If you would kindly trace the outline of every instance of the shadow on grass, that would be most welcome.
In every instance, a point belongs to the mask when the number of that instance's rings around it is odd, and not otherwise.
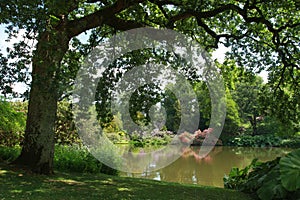
[[[85,174],[75,173],[57,172],[53,175],[49,176],[37,175],[28,173],[22,170],[17,169],[4,163],[0,163],[0,180],[1,184],[0,191],[0,199],[102,199],[173,199],[230,199],[251,199],[248,195],[235,191],[219,188],[171,183],[140,179],[110,176],[102,174]]]

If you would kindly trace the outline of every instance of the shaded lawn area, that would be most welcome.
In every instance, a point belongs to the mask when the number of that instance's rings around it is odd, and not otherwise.
[[[214,200],[218,199],[238,200],[242,199],[244,200],[251,199],[249,195],[235,191],[219,188],[182,184],[162,182],[150,180],[133,178],[118,177],[101,174],[88,174],[72,173],[56,172],[55,175],[49,176],[38,175],[27,173],[22,170],[18,170],[2,162],[0,165],[0,199],[74,199],[102,199],[100,200],[121,199],[182,199],[186,200],[191,199],[197,199]]]

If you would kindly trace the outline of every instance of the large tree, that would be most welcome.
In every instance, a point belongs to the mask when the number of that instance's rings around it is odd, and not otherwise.
[[[10,57],[24,59],[15,59],[13,64],[1,54],[0,61],[2,65],[1,72],[2,78],[1,85],[2,91],[11,91],[10,83],[15,80],[26,79],[26,68],[30,60],[32,64],[30,91],[28,113],[24,144],[20,155],[15,163],[27,166],[37,173],[49,174],[53,172],[54,132],[57,103],[73,80],[78,66],[72,62],[80,59],[77,53],[86,53],[90,47],[94,46],[103,38],[107,37],[116,32],[146,26],[150,26],[158,28],[170,28],[189,35],[209,51],[213,48],[217,48],[220,43],[231,46],[231,54],[240,64],[252,70],[265,69],[270,72],[270,80],[276,91],[282,91],[287,82],[290,90],[295,91],[291,102],[299,104],[296,92],[299,88],[299,37],[300,23],[299,4],[297,0],[274,1],[244,0],[240,1],[230,0],[219,1],[211,0],[206,1],[150,0],[72,0],[68,1],[52,0],[14,0],[0,2],[0,23],[7,24],[7,30],[12,36],[20,29],[25,29],[27,39],[35,38],[37,43],[31,57],[27,49],[26,43],[19,43],[14,50],[9,52]],[[90,45],[83,45],[74,37],[91,29]],[[76,48],[70,48],[70,43]]]
[[[252,130],[252,134],[253,136],[257,134],[257,131],[258,123],[262,118],[264,114],[263,106],[261,104],[260,100],[260,96],[264,95],[263,93],[262,95],[263,89],[263,81],[261,77],[257,76],[252,76],[254,77],[249,80],[246,79],[238,81],[235,86],[237,88],[232,92],[233,94],[234,100],[236,101],[239,108],[239,113],[244,122],[250,122]]]

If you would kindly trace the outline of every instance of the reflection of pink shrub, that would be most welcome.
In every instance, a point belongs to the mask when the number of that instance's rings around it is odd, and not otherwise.
[[[198,162],[202,162],[211,163],[213,160],[213,158],[209,155],[202,156],[200,155],[189,147],[185,147],[187,148],[182,149],[182,158],[188,158],[192,157]]]

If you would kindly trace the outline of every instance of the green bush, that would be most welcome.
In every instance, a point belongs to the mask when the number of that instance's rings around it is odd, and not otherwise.
[[[55,149],[54,166],[56,169],[61,170],[65,170],[75,172],[101,173],[105,173],[111,175],[117,175],[118,171],[114,169],[112,169],[106,166],[99,161],[90,154],[86,148],[75,145],[71,146],[67,146],[57,145]]]
[[[24,112],[25,112],[23,107],[20,103],[16,103],[8,102],[2,99],[0,99],[0,114],[1,112],[0,119],[0,145],[10,146],[14,146],[20,143],[23,139],[23,134],[25,129],[26,117]]]
[[[229,146],[252,147],[283,147],[296,148],[300,148],[300,137],[295,136],[287,138],[282,138],[275,135],[254,135],[256,136],[248,135],[240,135],[242,136],[237,136],[233,138],[229,138],[224,142],[223,140],[223,144]]]
[[[78,172],[88,172],[95,173],[100,172],[102,165],[102,164],[95,159],[95,161],[91,155],[90,155],[86,149],[82,149],[76,146],[71,147],[69,146],[56,146],[55,151],[54,162],[54,166],[56,169],[63,170]]]
[[[228,142],[227,141],[227,145],[232,146],[239,146],[256,147],[274,147],[281,146],[281,138],[278,137],[273,135],[257,135],[253,136],[249,135],[241,135],[243,136],[238,136],[232,139]]]
[[[243,184],[245,184],[246,183],[248,179],[247,178],[249,173],[251,169],[256,167],[260,165],[259,164],[257,161],[257,159],[254,159],[251,163],[251,164],[247,166],[243,169],[238,169],[240,168],[234,167],[232,168],[229,174],[229,176],[225,175],[223,179],[224,183],[224,187],[230,189],[239,189],[239,190],[243,189]]]
[[[224,187],[226,188],[239,190],[247,193],[254,194],[258,197],[263,200],[280,199],[295,199],[295,200],[300,198],[300,149],[298,149],[281,158],[279,157],[272,161],[269,161],[264,163],[260,163],[255,160],[248,166],[244,169],[240,170],[237,168],[233,168],[229,174],[229,176],[224,176]]]
[[[13,146],[20,145],[24,137],[25,126],[26,124],[27,109],[28,103],[26,102],[8,102],[0,99],[0,113],[1,111],[0,120],[0,145]],[[65,145],[79,144],[80,145],[82,144],[77,132],[73,118],[72,108],[70,103],[66,101],[62,101],[58,103],[57,121],[56,122],[55,138],[56,144]]]
[[[58,103],[57,119],[56,121],[55,138],[56,144],[65,145],[70,145],[77,144],[81,145],[82,143],[77,131],[72,110],[72,106],[69,102],[65,101],[62,101]]]
[[[290,137],[294,135],[295,133],[294,129],[292,125],[288,123],[285,124],[276,118],[271,116],[266,116],[259,124],[258,122],[257,133],[259,135],[266,135],[264,134],[271,135],[276,135],[282,137]]]
[[[284,147],[296,148],[300,148],[300,137],[298,136],[294,136],[296,137],[292,137],[285,139],[281,140],[281,146]]]
[[[55,148],[54,163],[54,167],[56,170],[65,171],[85,173],[103,173],[111,175],[118,175],[118,171],[107,166],[103,164],[91,155],[86,148],[81,147],[77,145],[69,146],[56,145]],[[20,153],[22,148],[16,146],[12,147],[0,146],[0,160],[8,161],[9,162],[15,160]]]
[[[160,146],[167,145],[172,139],[172,137],[166,132],[168,131],[160,131],[158,135],[154,135],[142,136],[136,133],[133,133],[131,134],[129,144],[133,147],[141,147],[139,148],[154,146]]]
[[[0,162],[1,160],[10,162],[11,161],[15,160],[17,158],[21,151],[21,148],[16,146],[14,147],[0,146]]]

